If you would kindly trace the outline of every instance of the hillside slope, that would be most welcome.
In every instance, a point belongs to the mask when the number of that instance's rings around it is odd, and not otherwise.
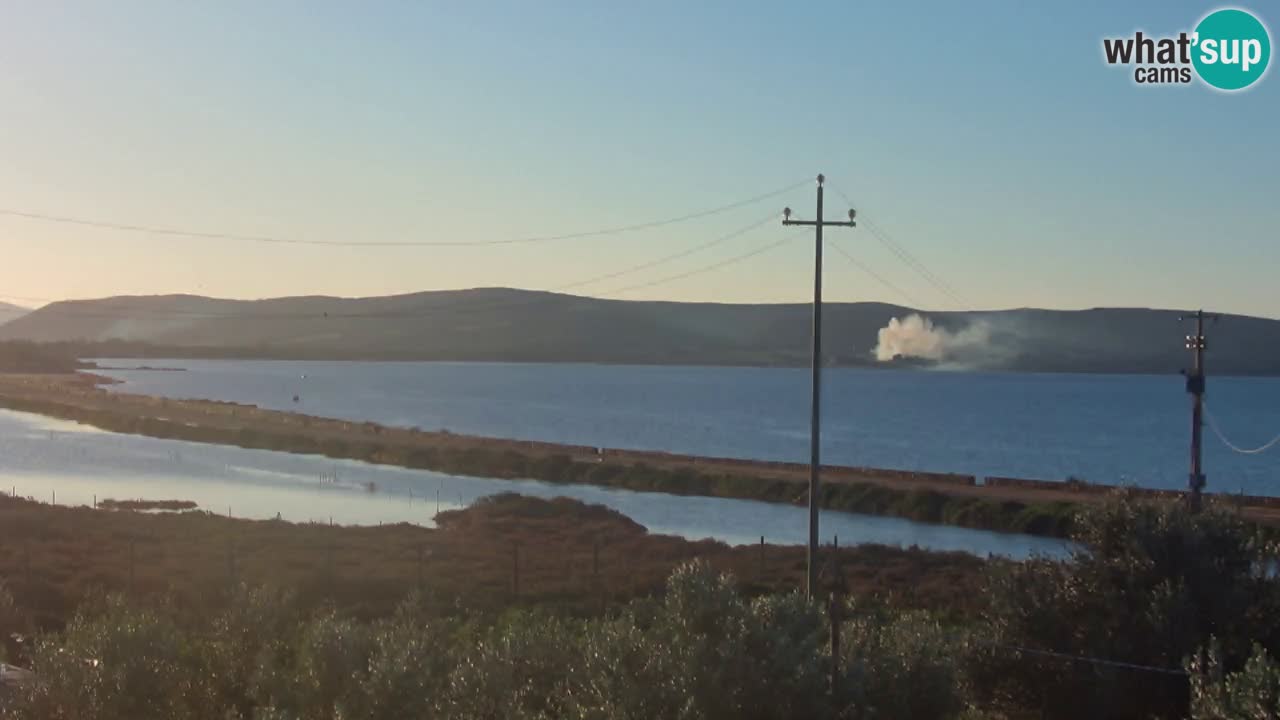
[[[23,307],[3,302],[0,302],[0,325],[4,324],[17,319],[30,312],[28,308]]]
[[[112,298],[54,303],[0,327],[0,339],[95,342],[121,340],[152,345],[155,353],[201,351],[219,355],[295,358],[342,358],[702,364],[800,365],[808,363],[811,310],[809,304],[722,304],[610,300],[501,288],[432,292],[373,298],[294,297],[254,301],[225,300],[186,295]],[[928,320],[909,319],[917,310],[883,303],[830,303],[825,306],[825,356],[828,363],[843,365],[935,364],[976,369],[1103,372],[1177,372],[1187,361],[1182,339],[1189,330],[1171,310],[1107,308],[1076,311],[1024,310],[919,313]],[[1214,373],[1280,374],[1280,320],[1228,315],[1214,327],[1209,355]],[[882,362],[877,363],[872,351],[879,345]]]

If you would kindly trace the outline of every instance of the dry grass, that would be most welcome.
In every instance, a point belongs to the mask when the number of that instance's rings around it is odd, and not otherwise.
[[[505,495],[444,515],[438,531],[411,525],[351,527],[233,519],[205,513],[133,513],[53,506],[0,496],[0,575],[23,613],[39,627],[58,628],[87,597],[98,591],[128,592],[140,599],[165,599],[197,613],[217,608],[228,589],[238,582],[294,589],[304,604],[331,603],[362,618],[387,614],[406,594],[418,588],[442,611],[462,607],[484,611],[531,604],[554,606],[576,613],[598,612],[602,606],[658,591],[675,565],[698,556],[741,579],[745,592],[787,591],[801,586],[804,573],[804,548],[776,546],[731,548],[721,543],[654,535],[615,511],[566,499],[547,500]],[[863,546],[839,550],[838,559],[850,592],[907,607],[934,608],[964,617],[977,608],[980,573],[987,562],[965,554]]]

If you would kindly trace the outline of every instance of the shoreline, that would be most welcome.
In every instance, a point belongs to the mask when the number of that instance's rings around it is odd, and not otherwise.
[[[718,368],[809,371],[812,367],[807,358],[793,363],[711,362],[648,362],[636,361],[515,359],[507,358],[475,358],[447,356],[342,355],[296,356],[286,354],[219,354],[208,348],[164,348],[168,352],[120,354],[77,353],[77,357],[115,361],[181,360],[210,361],[349,363],[489,365],[558,365],[635,368],[682,368],[695,369]],[[868,370],[878,372],[966,373],[999,376],[1096,376],[1160,378],[1179,377],[1177,372],[1164,369],[1043,369],[987,368],[967,370],[956,370],[932,366],[913,366],[877,361],[865,363],[834,362],[823,366],[823,370]],[[1242,372],[1230,371],[1214,373],[1215,378],[1280,378],[1280,372]],[[85,368],[81,372],[95,370],[186,370],[182,368],[98,366]],[[182,350],[198,350],[189,354]]]
[[[173,399],[108,391],[99,386],[119,381],[90,373],[71,375],[0,375],[0,407],[76,421],[110,431],[163,438],[317,455],[456,474],[503,479],[530,479],[553,483],[576,483],[632,490],[798,504],[807,502],[807,464],[708,457],[472,436],[443,431],[426,431],[320,417],[222,401]],[[1076,509],[1118,488],[1104,485],[998,478],[979,484],[974,476],[824,465],[821,504],[824,509],[897,517],[936,524],[1055,537],[1065,537]],[[1280,499],[1225,496],[1253,521],[1280,525]],[[1157,497],[1179,497],[1178,491],[1138,490],[1142,494]]]

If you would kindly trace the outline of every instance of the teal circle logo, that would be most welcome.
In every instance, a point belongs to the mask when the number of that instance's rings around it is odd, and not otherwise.
[[[1268,30],[1258,18],[1246,11],[1232,8],[1217,10],[1202,19],[1195,30],[1192,62],[1200,78],[1209,85],[1220,90],[1231,91],[1243,89],[1253,84],[1263,76],[1269,64],[1271,43]]]

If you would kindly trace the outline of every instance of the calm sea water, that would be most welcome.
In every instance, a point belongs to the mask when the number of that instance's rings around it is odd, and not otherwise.
[[[512,491],[539,497],[566,496],[614,508],[655,532],[696,539],[712,538],[732,544],[754,544],[762,535],[774,544],[802,544],[807,536],[807,510],[801,507],[748,501],[632,492],[587,486],[463,477],[327,458],[110,433],[42,416],[0,410],[0,491],[66,505],[91,505],[95,498],[193,500],[205,510],[247,518],[327,522],[362,525],[402,522],[431,526],[436,512],[468,505],[483,496]],[[834,512],[822,513],[822,537],[838,536],[841,544],[876,543],[1024,558],[1033,554],[1058,555],[1066,551],[1065,543],[1050,539],[916,523],[899,519]]]
[[[106,371],[124,382],[117,390],[175,397],[220,399],[326,416],[490,436],[744,458],[808,461],[808,370],[801,369],[606,366],[569,364],[415,363],[148,360],[148,365],[185,368],[186,372]],[[1073,476],[1099,482],[1175,488],[1186,486],[1190,404],[1180,376],[1000,374],[837,369],[825,372],[823,462],[889,468],[1052,479]],[[1229,438],[1242,447],[1262,444],[1280,431],[1280,378],[1209,378],[1208,406]],[[1280,495],[1280,450],[1250,457],[1230,452],[1206,429],[1206,466],[1211,490]],[[103,365],[139,365],[137,360],[101,360]]]

